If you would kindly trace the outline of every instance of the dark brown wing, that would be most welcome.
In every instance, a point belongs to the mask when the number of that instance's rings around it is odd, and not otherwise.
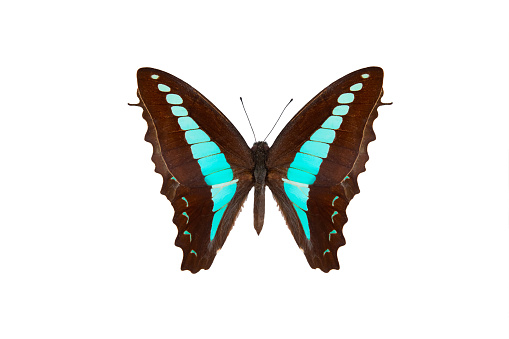
[[[254,166],[250,149],[234,126],[215,106],[196,90],[181,80],[167,73],[152,68],[143,68],[138,71],[138,95],[144,118],[148,124],[148,131],[145,139],[153,145],[154,151],[152,159],[156,166],[156,172],[163,176],[163,185],[161,193],[167,196],[175,209],[174,222],[179,230],[175,244],[182,248],[184,254],[182,269],[195,273],[202,269],[208,269],[212,263],[218,250],[222,247],[232,227],[236,217],[253,183],[251,171]]]
[[[326,272],[332,269],[339,269],[337,249],[346,243],[341,230],[347,221],[346,208],[353,195],[358,194],[357,175],[365,170],[364,165],[368,159],[367,146],[375,137],[372,126],[377,114],[377,107],[381,104],[383,72],[381,68],[369,67],[352,73],[338,80],[323,90],[304,107],[297,114],[283,130],[270,149],[267,163],[268,171],[268,185],[280,207],[290,229],[298,245],[302,248],[311,267],[318,268]]]

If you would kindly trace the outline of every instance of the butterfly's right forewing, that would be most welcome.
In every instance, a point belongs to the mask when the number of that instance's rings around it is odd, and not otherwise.
[[[253,184],[252,169],[254,165],[250,150],[238,131],[224,115],[206,98],[185,82],[167,73],[151,68],[143,68],[138,71],[138,94],[144,117],[148,124],[146,140],[154,146],[153,160],[156,166],[156,171],[162,175],[164,180],[161,193],[167,196],[175,209],[174,222],[179,230],[175,244],[183,249],[182,269],[195,273],[202,269],[208,269],[212,263],[218,250],[222,247],[232,227],[240,208]]]

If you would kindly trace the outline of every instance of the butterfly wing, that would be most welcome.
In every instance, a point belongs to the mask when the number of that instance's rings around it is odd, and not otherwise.
[[[267,161],[268,175],[267,183],[273,194],[297,243],[304,253],[311,267],[318,268],[326,272],[332,269],[340,269],[336,250],[346,243],[341,230],[347,221],[346,208],[353,195],[358,194],[357,175],[365,170],[364,165],[368,159],[367,144],[375,139],[372,124],[377,115],[377,108],[381,105],[383,70],[377,67],[369,67],[349,74],[328,86],[299,111],[283,130],[270,149]]]
[[[156,167],[155,171],[163,176],[163,184],[161,193],[169,199],[175,210],[173,221],[179,229],[175,244],[183,250],[182,270],[189,270],[194,273],[210,267],[218,250],[223,246],[244,201],[253,184],[252,169],[254,165],[250,150],[241,135],[229,120],[208,100],[188,84],[172,75],[152,68],[142,68],[137,72],[139,105],[143,108],[143,118],[147,121],[148,129],[145,139],[153,145],[153,154],[152,159]]]

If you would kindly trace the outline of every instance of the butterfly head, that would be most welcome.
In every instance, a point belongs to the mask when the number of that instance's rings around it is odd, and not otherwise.
[[[254,153],[264,151],[262,152],[267,152],[269,148],[267,142],[263,141],[258,141],[254,143],[251,149],[253,152]]]

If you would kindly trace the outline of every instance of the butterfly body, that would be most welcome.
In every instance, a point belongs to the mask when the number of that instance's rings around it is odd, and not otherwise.
[[[352,73],[336,81],[321,92],[299,111],[278,136],[271,148],[265,141],[255,143],[251,149],[230,121],[206,98],[185,82],[167,73],[152,68],[143,68],[138,71],[138,95],[148,129],[145,139],[154,146],[153,159],[155,170],[163,176],[162,193],[169,199],[175,210],[173,221],[177,226],[178,233],[175,244],[183,249],[182,268],[194,273],[210,267],[218,251],[223,245],[250,190],[254,187],[254,226],[257,233],[262,231],[265,213],[265,186],[269,187],[297,244],[303,251],[311,267],[323,270],[339,269],[336,249],[345,244],[342,229],[347,220],[346,207],[354,195],[358,193],[357,175],[365,170],[368,143],[375,139],[372,124],[377,115],[377,108],[381,105],[383,70],[377,67],[369,67]]]
[[[254,227],[259,235],[261,231],[264,223],[265,207],[265,190],[267,174],[268,170],[266,164],[269,148],[268,144],[265,142],[257,142],[252,146],[252,151],[254,163],[253,174],[255,192],[254,193]]]

